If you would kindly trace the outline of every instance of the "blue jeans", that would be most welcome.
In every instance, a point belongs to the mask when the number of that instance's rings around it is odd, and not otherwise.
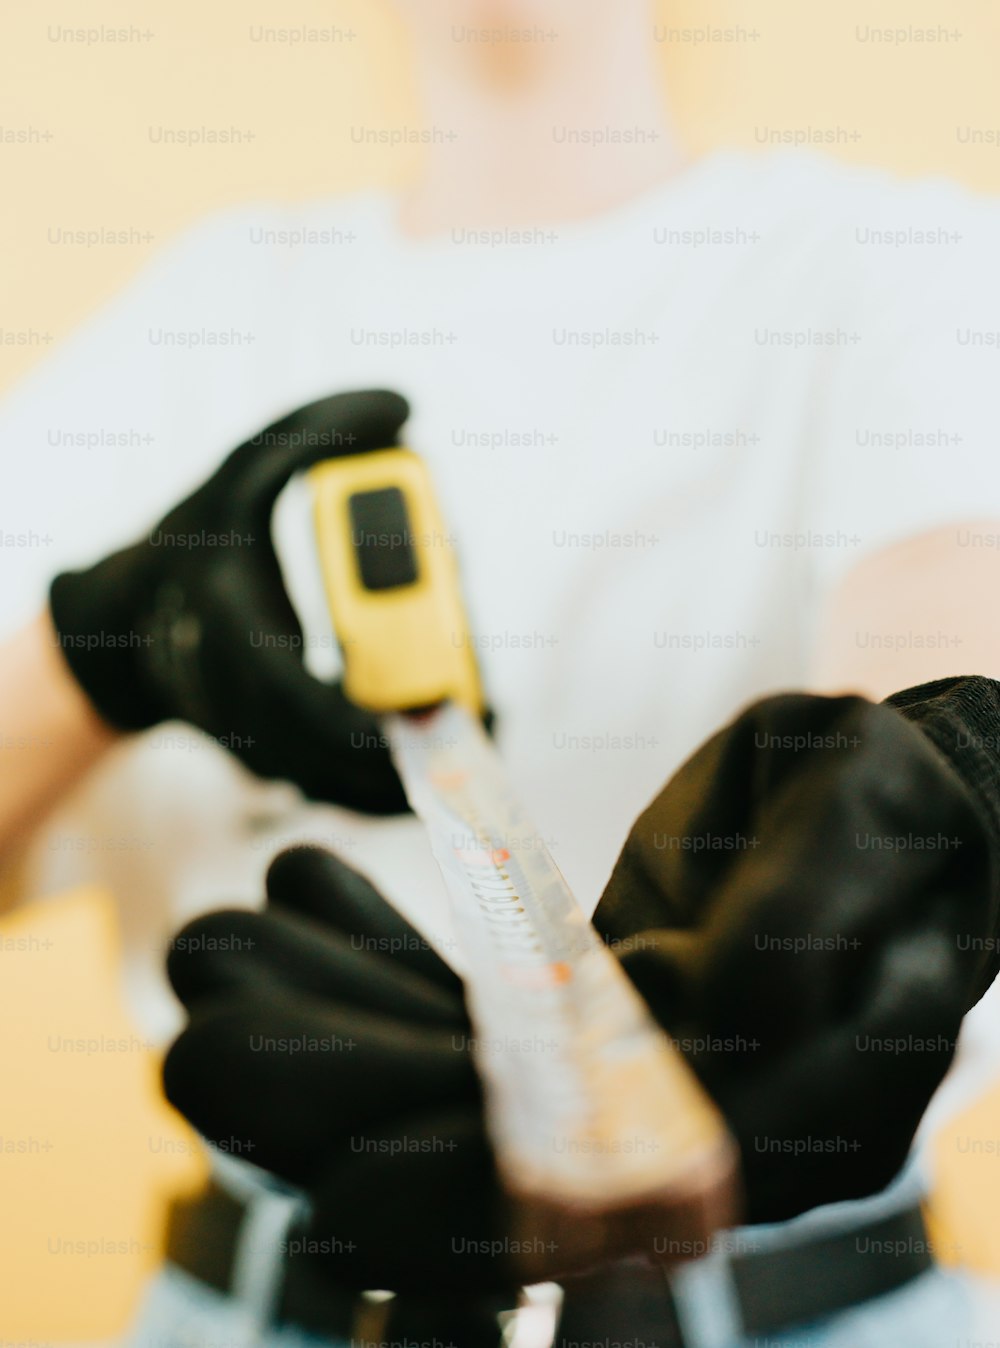
[[[830,1319],[784,1333],[731,1340],[731,1348],[952,1348],[956,1345],[1000,1342],[1000,1286],[991,1292],[967,1277],[935,1269],[895,1292]],[[232,1300],[195,1281],[180,1270],[168,1268],[154,1279],[138,1320],[126,1342],[127,1348],[350,1348],[347,1340],[319,1338],[303,1331],[270,1329],[262,1336],[255,1333]],[[627,1339],[627,1324],[623,1322],[622,1335]]]
[[[126,1348],[348,1348],[348,1341],[319,1338],[297,1329],[260,1329],[234,1299],[204,1285],[183,1271],[168,1265],[152,1282],[136,1323],[125,1342]]]
[[[729,1285],[724,1257],[710,1256],[680,1268],[671,1279],[690,1348],[953,1348],[978,1342],[1000,1343],[1000,1285],[936,1266],[892,1292],[840,1313],[784,1332],[747,1336],[727,1310]],[[351,1348],[346,1340],[323,1338],[292,1328],[274,1328],[258,1307],[207,1287],[170,1265],[152,1283],[138,1319],[123,1348]],[[821,1232],[844,1231],[911,1204],[921,1191],[921,1178],[913,1163],[883,1193],[866,1200],[830,1205],[785,1223],[741,1229],[729,1233],[724,1245],[738,1250],[741,1244],[758,1250],[780,1248]],[[623,1307],[620,1338],[629,1339],[628,1310]],[[256,1273],[250,1287],[261,1283]]]
[[[833,1315],[788,1329],[754,1335],[745,1334],[736,1316],[725,1313],[729,1297],[725,1260],[710,1257],[680,1268],[672,1278],[679,1312],[691,1348],[953,1348],[981,1341],[1000,1343],[1000,1283],[992,1286],[967,1274],[950,1271],[937,1265],[891,1292]],[[729,1244],[737,1250],[742,1242],[760,1252],[791,1246],[819,1235],[846,1232],[906,1208],[923,1198],[925,1187],[916,1157],[884,1191],[867,1199],[832,1204],[810,1211],[788,1222],[740,1228],[730,1234]]]

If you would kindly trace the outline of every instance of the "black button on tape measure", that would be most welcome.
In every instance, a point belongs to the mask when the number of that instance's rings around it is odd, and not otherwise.
[[[352,494],[348,501],[354,550],[363,586],[370,591],[383,591],[415,583],[418,575],[413,539],[413,532],[403,493],[397,486]]]

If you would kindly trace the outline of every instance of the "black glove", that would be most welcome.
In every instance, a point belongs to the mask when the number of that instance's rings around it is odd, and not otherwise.
[[[879,706],[860,697],[776,696],[755,704],[698,750],[636,822],[594,918],[660,1021],[675,1034],[741,1143],[750,1220],[781,1220],[822,1203],[866,1195],[883,1187],[901,1167],[927,1103],[951,1061],[962,1016],[997,972],[998,860],[1000,856],[1000,683],[969,676],[905,691]]]
[[[389,1287],[397,1291],[474,1297],[485,1291],[505,1291],[546,1272],[559,1252],[530,1249],[524,1259],[507,1233],[507,1216],[484,1131],[479,1081],[473,1066],[461,982],[410,925],[356,872],[323,850],[299,847],[278,856],[267,875],[268,906],[261,912],[220,912],[195,920],[175,939],[169,958],[169,977],[190,1015],[189,1024],[169,1052],[164,1071],[167,1096],[200,1131],[306,1190],[314,1205],[302,1257],[317,1260],[330,1279],[352,1289]]]
[[[259,776],[288,778],[309,795],[378,814],[405,810],[404,794],[371,717],[347,701],[340,688],[313,679],[302,664],[302,631],[286,593],[269,531],[274,500],[293,474],[322,459],[394,446],[409,410],[403,397],[387,391],[345,393],[320,400],[287,416],[234,451],[210,479],[173,510],[145,539],[86,570],[58,575],[51,586],[50,606],[60,645],[73,674],[99,713],[118,730],[137,731],[172,718],[186,721],[217,738]]]

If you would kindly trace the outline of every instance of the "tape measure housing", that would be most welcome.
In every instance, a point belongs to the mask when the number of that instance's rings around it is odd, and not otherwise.
[[[342,649],[345,667],[344,692],[355,703],[378,714],[415,709],[453,700],[479,715],[483,709],[483,695],[462,599],[455,556],[436,503],[427,466],[407,448],[390,448],[323,461],[309,471],[320,559],[334,630]]]

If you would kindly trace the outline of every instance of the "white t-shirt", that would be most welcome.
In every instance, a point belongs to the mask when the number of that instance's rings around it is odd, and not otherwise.
[[[1000,355],[1000,208],[942,181],[907,184],[808,155],[751,156],[716,153],[658,189],[592,222],[492,236],[459,230],[419,242],[400,236],[390,195],[232,209],[189,230],[11,394],[0,411],[0,437],[11,465],[2,514],[0,621],[7,630],[32,615],[55,569],[95,559],[144,530],[237,444],[289,409],[339,389],[387,385],[411,397],[410,443],[428,459],[459,554],[473,631],[509,771],[584,906],[594,907],[632,820],[691,750],[753,697],[804,684],[823,597],[866,553],[928,527],[1000,514],[996,395]],[[185,726],[154,729],[104,766],[37,840],[34,873],[37,893],[89,877],[109,881],[122,903],[131,993],[151,1034],[166,1034],[178,1018],[160,974],[163,946],[182,917],[212,906],[259,903],[265,864],[284,842],[304,837],[332,847],[368,873],[435,940],[448,931],[442,886],[415,820],[367,820],[337,808],[309,805],[288,785],[255,783],[226,753]],[[321,659],[324,612],[289,492],[278,531],[290,577]],[[998,1041],[980,1012],[969,1031],[988,1058]]]

